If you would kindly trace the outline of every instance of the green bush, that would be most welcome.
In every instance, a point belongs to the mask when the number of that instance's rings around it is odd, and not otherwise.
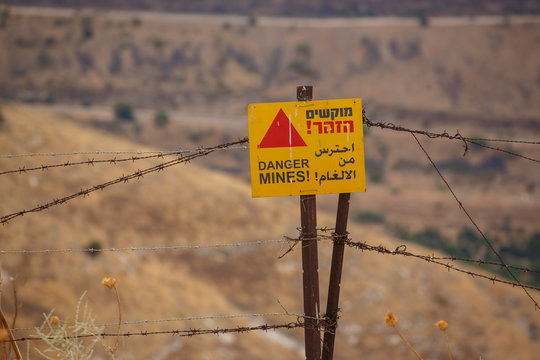
[[[38,55],[38,60],[37,58],[38,64],[41,68],[43,68],[50,67],[53,63],[53,61],[49,54],[45,51],[41,51]]]
[[[203,140],[205,137],[210,136],[214,134],[214,130],[212,129],[207,129],[205,130],[197,130],[191,131],[188,133],[188,137],[192,142],[197,143]]]
[[[94,239],[90,241],[86,247],[86,249],[90,250],[87,254],[92,257],[94,257],[100,254],[100,251],[102,248],[101,242],[95,239]]]
[[[370,211],[362,211],[357,213],[356,213],[354,217],[354,221],[361,223],[370,223],[375,224],[380,223],[384,223],[385,219],[383,214],[378,213]]]
[[[93,37],[93,28],[92,19],[89,17],[84,17],[81,24],[82,26],[82,36],[84,40],[89,39]]]
[[[253,13],[249,13],[248,15],[247,22],[248,26],[252,27],[256,26],[257,22],[257,16]]]
[[[365,167],[366,173],[369,178],[369,180],[375,183],[379,183],[384,181],[385,172],[384,165],[383,163],[371,158],[366,158],[365,161]]]
[[[535,233],[531,235],[527,242],[527,250],[529,254],[532,259],[540,259],[540,232],[535,232]]]
[[[119,102],[115,104],[114,109],[114,113],[117,120],[123,121],[134,122],[135,119],[134,110],[133,106],[131,104],[124,102]]]
[[[419,24],[422,27],[427,27],[429,24],[429,18],[427,14],[423,11],[419,11],[421,12],[418,12],[417,17]]]
[[[160,127],[161,128],[166,126],[170,122],[168,113],[163,110],[157,110],[154,116],[154,123],[156,127]]]
[[[304,58],[306,58],[310,57],[311,53],[311,48],[309,44],[309,43],[304,42],[302,43],[297,44],[296,49],[296,53]]]
[[[5,28],[7,25],[8,19],[10,15],[10,11],[8,7],[6,6],[1,10],[0,17],[0,28]]]
[[[316,71],[304,60],[294,59],[289,65],[290,70],[302,76],[314,76],[316,75]]]

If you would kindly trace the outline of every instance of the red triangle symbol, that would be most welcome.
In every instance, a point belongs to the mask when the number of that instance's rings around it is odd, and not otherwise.
[[[302,138],[282,109],[280,109],[262,140],[258,148],[296,147],[307,146]]]

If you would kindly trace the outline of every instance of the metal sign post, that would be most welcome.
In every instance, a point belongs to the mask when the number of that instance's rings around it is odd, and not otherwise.
[[[321,360],[320,331],[319,333],[318,321],[320,309],[319,296],[318,257],[318,251],[316,223],[316,195],[300,195],[301,225],[302,257],[303,281],[303,294],[305,321],[305,354],[307,360]],[[312,101],[312,86],[297,86],[297,101]]]
[[[335,340],[335,336],[337,328],[337,318],[342,270],[344,255],[344,243],[347,236],[347,224],[349,208],[350,193],[341,193],[339,196],[336,220],[336,227],[333,236],[334,243],[333,247],[329,285],[326,315],[328,321],[330,325],[327,332],[325,332],[324,337],[322,355],[322,360],[332,360],[333,356]]]

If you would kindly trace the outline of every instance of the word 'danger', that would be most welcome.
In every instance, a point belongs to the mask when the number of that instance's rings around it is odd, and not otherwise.
[[[365,174],[362,113],[361,99],[344,99],[338,100],[251,104],[248,107],[252,193],[254,197],[302,195],[353,192],[365,191]]]

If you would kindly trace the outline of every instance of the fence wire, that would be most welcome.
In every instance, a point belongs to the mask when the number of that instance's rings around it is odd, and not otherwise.
[[[121,322],[120,325],[123,326],[135,325],[150,324],[174,322],[187,321],[212,320],[226,320],[244,318],[276,317],[294,317],[298,319],[309,318],[303,314],[289,313],[254,313],[252,314],[242,314],[220,315],[193,316],[189,317],[179,317],[175,318],[138,320]],[[23,328],[11,328],[10,330],[14,332],[36,330],[36,327],[27,327]],[[102,324],[95,324],[96,327],[117,327],[119,323],[104,323]],[[79,325],[58,325],[50,327],[52,329],[62,328],[64,326],[67,328],[77,328]]]
[[[225,248],[246,247],[288,243],[289,240],[285,239],[275,239],[271,240],[263,240],[222,244],[218,243],[201,245],[179,245],[163,246],[159,245],[151,246],[107,248],[74,248],[52,249],[26,250],[28,249],[2,250],[0,251],[0,255],[16,255],[52,254],[73,253],[87,253],[92,254],[104,252],[122,252],[145,251],[163,251],[186,250],[208,249],[215,248]]]
[[[488,280],[493,283],[500,283],[522,288],[526,291],[529,289],[537,291],[540,291],[540,287],[523,284],[518,281],[515,282],[497,278],[496,276],[491,276],[459,268],[454,265],[447,262],[446,263],[441,261],[436,257],[429,255],[423,255],[417,254],[407,251],[407,247],[404,245],[400,245],[393,250],[381,245],[374,246],[363,242],[356,242],[349,240],[345,240],[345,244],[350,247],[362,250],[376,252],[381,254],[394,255],[398,255],[417,258],[435,264],[445,267],[448,271],[453,270],[469,275],[474,278],[476,277]],[[532,299],[535,304],[535,307],[537,307],[536,301]],[[530,298],[530,294],[528,293]]]
[[[225,328],[205,329],[192,329],[182,330],[178,329],[149,331],[144,331],[117,333],[108,333],[90,334],[74,335],[62,337],[64,340],[73,339],[119,337],[147,336],[158,335],[165,335],[167,334],[180,337],[192,337],[202,335],[217,335],[231,333],[246,333],[254,331],[265,331],[283,329],[290,330],[298,328],[305,328],[308,326],[302,322],[298,321],[284,324],[271,325],[267,324],[247,327]],[[34,336],[29,336],[27,337],[22,337],[11,340],[7,339],[3,340],[7,343],[13,342],[44,341],[45,339],[50,340],[58,339],[58,337],[47,337],[43,338]]]
[[[457,203],[458,203],[459,207],[465,214],[471,223],[480,235],[493,254],[496,256],[500,263],[513,280],[522,288],[526,295],[530,298],[534,305],[536,310],[540,308],[537,302],[531,295],[528,291],[526,286],[523,285],[515,275],[511,269],[507,266],[502,257],[497,250],[496,250],[491,242],[477,224],[456,194],[431,157],[427,151],[422,145],[414,133],[411,134],[439,176],[445,184]]]
[[[143,178],[143,176],[154,172],[158,172],[175,165],[187,163],[196,158],[207,155],[217,150],[240,144],[246,143],[248,140],[246,138],[238,141],[222,144],[212,147],[199,149],[198,151],[192,154],[185,156],[182,155],[176,159],[159,164],[143,170],[139,170],[134,173],[91,187],[83,189],[78,192],[29,209],[21,210],[17,212],[5,215],[0,217],[0,224],[5,224],[14,218],[22,216],[28,213],[40,212],[54,206],[62,204],[79,197],[85,197],[91,193],[119,183],[126,183],[130,180]]]

